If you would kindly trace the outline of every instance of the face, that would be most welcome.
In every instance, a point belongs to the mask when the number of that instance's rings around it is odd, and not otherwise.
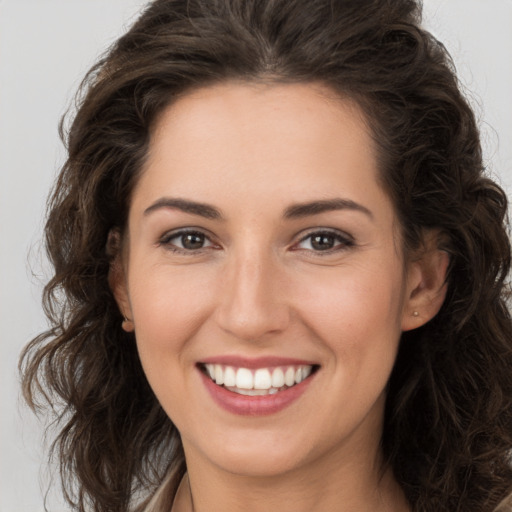
[[[394,363],[404,319],[412,317],[409,301],[415,275],[403,261],[398,227],[391,201],[379,183],[376,159],[370,135],[357,106],[319,85],[263,85],[228,83],[194,91],[164,111],[153,133],[148,160],[133,195],[122,263],[123,272],[114,290],[123,313],[132,322],[143,367],[157,398],[181,433],[187,459],[245,475],[274,475],[328,460],[349,461],[377,455],[382,423],[385,387]]]

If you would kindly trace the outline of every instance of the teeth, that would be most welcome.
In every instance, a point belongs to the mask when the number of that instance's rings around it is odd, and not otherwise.
[[[229,366],[225,368],[224,375],[224,384],[227,388],[229,386],[234,387],[236,384],[236,375],[235,371],[233,367]]]
[[[268,368],[260,368],[255,370],[251,370],[246,368],[237,368],[230,366],[225,366],[218,364],[205,364],[206,372],[215,383],[219,385],[223,385],[230,390],[241,394],[253,396],[259,395],[274,394],[283,388],[290,387],[303,381],[311,374],[313,367],[309,365]]]
[[[285,382],[284,374],[281,368],[276,368],[273,373],[272,376],[272,387],[277,388],[284,386]]]
[[[293,367],[289,367],[286,371],[285,376],[285,384],[290,387],[294,385],[295,383],[295,371]]]
[[[218,385],[222,385],[224,381],[224,375],[223,371],[222,366],[218,365],[215,365],[214,369],[215,375],[215,381]]]
[[[254,388],[260,390],[267,390],[272,387],[273,383],[273,379],[268,369],[257,369],[254,375]],[[280,386],[273,386],[276,387],[282,387]]]
[[[260,396],[277,393],[278,389],[271,388],[270,390],[248,389],[244,389],[236,387],[230,387],[229,390],[236,393],[248,396]]]
[[[244,368],[239,368],[236,373],[236,388],[251,390],[254,386],[254,381],[252,372],[248,369]]]

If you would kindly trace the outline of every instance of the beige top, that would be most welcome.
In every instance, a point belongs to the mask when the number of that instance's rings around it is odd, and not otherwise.
[[[171,512],[175,496],[178,488],[183,478],[179,478],[179,468],[175,468],[169,472],[149,502],[142,508],[135,511],[136,512]],[[510,496],[504,499],[494,511],[495,512],[512,512],[512,494]]]
[[[172,469],[162,482],[148,503],[137,508],[134,512],[171,512],[175,496],[180,483],[182,479],[180,467]]]

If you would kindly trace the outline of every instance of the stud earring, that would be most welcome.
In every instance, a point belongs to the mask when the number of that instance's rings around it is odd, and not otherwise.
[[[132,332],[133,330],[133,325],[132,321],[125,317],[123,317],[122,328],[124,331],[128,332]]]
[[[415,317],[418,317],[419,316],[419,312],[417,311],[413,311],[412,315]]]

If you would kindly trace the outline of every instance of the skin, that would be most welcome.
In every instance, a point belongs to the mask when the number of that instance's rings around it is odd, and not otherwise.
[[[382,472],[380,447],[386,384],[392,369],[402,331],[420,326],[434,316],[443,302],[447,256],[435,248],[435,234],[426,234],[424,251],[405,262],[394,207],[379,181],[375,151],[363,115],[352,101],[339,98],[321,84],[253,84],[230,82],[190,92],[163,112],[153,132],[148,160],[133,195],[123,252],[112,271],[112,287],[126,321],[123,328],[135,331],[139,353],[146,375],[159,401],[181,433],[189,473],[181,485],[173,509],[177,511],[403,511],[410,510],[390,470]],[[305,393],[283,410],[266,416],[240,416],[222,409],[209,397],[196,363],[220,355],[296,357],[320,365]],[[284,213],[294,205],[343,198],[345,207],[291,218]],[[211,218],[173,206],[162,206],[162,197],[205,203],[219,211],[221,218]],[[197,249],[183,249],[180,229],[192,227],[206,236]],[[326,251],[312,245],[311,233],[327,232]]]

